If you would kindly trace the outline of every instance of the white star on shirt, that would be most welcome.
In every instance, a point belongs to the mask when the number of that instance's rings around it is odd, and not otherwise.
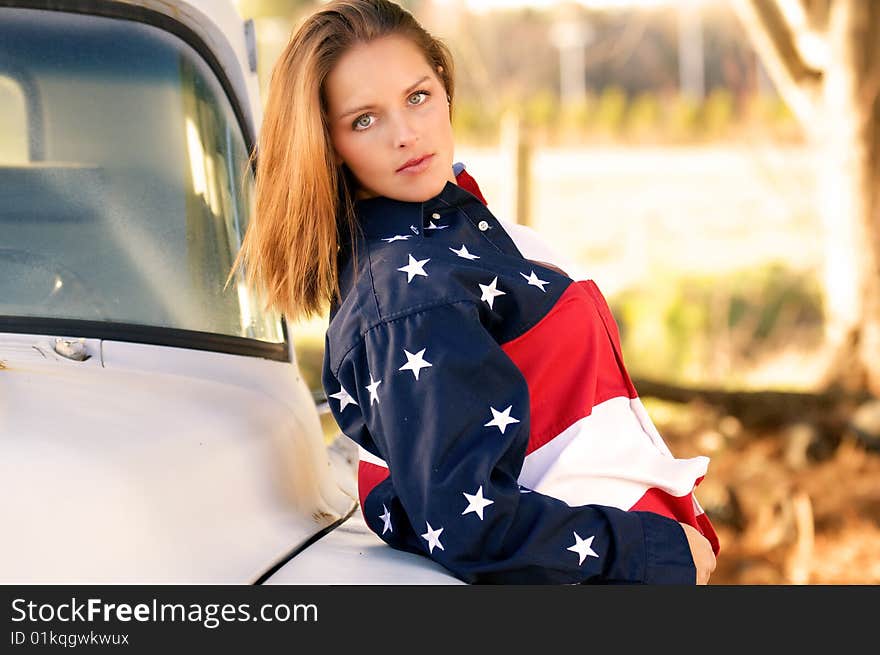
[[[404,349],[404,352],[407,358],[407,363],[399,368],[400,371],[407,370],[411,370],[418,381],[420,371],[422,368],[431,367],[431,363],[422,358],[427,348],[424,348],[415,355]]]
[[[510,412],[512,408],[512,405],[506,408],[503,412],[500,412],[493,407],[489,406],[493,415],[493,419],[483,426],[487,427],[494,426],[498,427],[502,434],[505,432],[507,425],[520,422],[519,420],[510,416]]]
[[[413,225],[411,225],[410,228],[413,233],[417,235],[419,234],[419,230]]]
[[[497,282],[497,275],[489,285],[478,284],[482,292],[481,300],[486,301],[492,309],[495,297],[502,295],[506,295],[506,292],[500,291],[496,288]]]
[[[389,238],[383,238],[382,240],[390,243],[401,240],[405,240],[410,239],[413,235],[396,235]]]
[[[544,292],[546,292],[542,285],[550,284],[549,282],[541,280],[537,277],[533,270],[532,270],[529,277],[522,273],[520,273],[527,281],[529,285],[535,286],[539,288]]]
[[[469,504],[462,514],[463,515],[469,512],[473,512],[477,514],[482,521],[483,519],[483,509],[487,506],[494,503],[494,501],[483,497],[482,486],[480,486],[476,493],[472,495],[462,492]]]
[[[356,401],[353,398],[342,386],[340,392],[331,395],[331,397],[340,400],[340,406],[339,410],[341,411],[349,404],[357,405]]]
[[[377,393],[377,388],[382,382],[381,380],[375,381],[373,380],[372,373],[370,376],[371,384],[364,387],[370,392],[370,406],[374,401],[378,403],[379,401]]]
[[[391,523],[391,516],[389,511],[383,503],[384,513],[380,515],[380,517],[384,523],[382,534],[388,531],[394,532]]]
[[[450,226],[446,225],[439,225],[441,226],[436,225],[433,221],[429,221],[429,225],[425,227],[426,230],[431,229],[444,229]]]
[[[465,245],[463,244],[460,250],[456,250],[450,247],[449,249],[457,255],[462,258],[468,259],[470,260],[479,259],[480,257],[472,254],[468,251]]]
[[[409,261],[408,265],[397,269],[399,271],[405,272],[408,274],[408,278],[407,282],[410,283],[415,276],[419,275],[427,277],[429,275],[424,271],[423,266],[431,259],[417,260],[409,253]]]
[[[439,539],[440,533],[442,533],[443,529],[442,527],[436,530],[433,530],[429,523],[426,522],[428,532],[427,533],[420,535],[428,541],[429,553],[432,553],[435,546],[443,550],[445,550]]]
[[[596,552],[592,550],[591,546],[594,536],[592,536],[585,540],[581,539],[579,535],[574,531],[575,544],[566,549],[575,552],[579,555],[579,566],[584,561],[585,557],[590,556],[599,558],[599,556]]]

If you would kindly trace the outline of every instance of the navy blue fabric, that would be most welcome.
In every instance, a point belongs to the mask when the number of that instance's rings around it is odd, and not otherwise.
[[[520,487],[517,481],[529,441],[529,393],[525,378],[500,345],[525,333],[548,313],[573,280],[551,269],[526,260],[487,206],[450,181],[438,196],[422,204],[378,198],[358,202],[355,209],[363,233],[339,252],[343,296],[332,305],[325,345],[323,385],[335,418],[343,432],[371,454],[387,463],[391,474],[368,494],[362,510],[369,527],[392,547],[429,556],[468,583],[569,583],[606,582],[694,584],[695,570],[683,530],[676,521],[654,514],[593,505],[571,507],[559,499]],[[528,284],[532,272],[544,285]],[[486,287],[504,292],[486,297]],[[464,245],[471,258],[460,257]]]

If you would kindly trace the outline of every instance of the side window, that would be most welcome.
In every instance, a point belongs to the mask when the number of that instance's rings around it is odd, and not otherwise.
[[[15,79],[7,75],[0,74],[0,165],[20,165],[29,162],[28,141],[28,118],[26,110],[25,95],[20,83]]]
[[[285,340],[280,314],[264,310],[239,276],[225,287],[230,266],[239,249],[251,208],[247,144],[233,105],[216,74],[192,46],[157,27],[134,21],[64,12],[5,8],[0,23],[0,315],[57,320],[84,320],[230,336],[281,345]]]

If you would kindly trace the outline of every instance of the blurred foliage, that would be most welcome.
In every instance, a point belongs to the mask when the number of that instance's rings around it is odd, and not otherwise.
[[[719,88],[712,91],[702,108],[702,131],[708,138],[717,139],[726,137],[728,130],[732,127],[734,114],[734,99],[729,90]]]
[[[586,145],[610,142],[671,145],[742,141],[760,138],[779,143],[802,143],[803,134],[792,113],[778,97],[758,94],[737,100],[728,89],[715,88],[701,102],[680,94],[661,94],[648,91],[629,97],[620,86],[610,85],[597,95],[587,94],[581,102],[561,104],[555,93],[542,89],[521,101],[507,100],[500,102],[495,110],[471,99],[458,97],[455,102],[453,124],[459,141],[472,145],[493,145],[497,143],[499,126],[504,112],[513,109],[520,113],[536,144],[547,146],[570,145]]]
[[[316,3],[312,0],[235,0],[235,3],[242,16],[253,18],[258,18],[284,16],[294,16],[305,9],[310,9],[314,7]]]
[[[292,332],[299,370],[311,392],[323,392],[322,381],[322,373],[324,346],[324,337],[323,332],[317,332],[313,330],[308,332],[293,329]]]
[[[588,95],[582,101],[568,103],[561,107],[559,111],[560,119],[560,127],[563,132],[565,141],[576,141],[579,135],[583,134],[586,128],[590,123],[596,107],[596,101],[595,97]]]
[[[684,384],[726,384],[736,386],[747,386],[743,373],[763,358],[793,344],[809,349],[822,341],[823,315],[819,281],[815,275],[791,270],[779,263],[769,263],[758,268],[720,275],[696,275],[677,278],[661,277],[653,278],[649,285],[619,293],[609,300],[618,324],[627,365],[632,374]]]
[[[621,133],[628,102],[626,94],[623,89],[615,85],[610,85],[604,89],[598,99],[595,112],[591,118],[591,122],[594,128],[601,135],[614,137]]]
[[[687,141],[691,140],[700,133],[701,125],[699,120],[700,108],[695,100],[685,95],[676,95],[667,103],[664,114],[664,126],[671,139],[678,141]]]
[[[662,108],[659,100],[655,94],[645,92],[638,95],[628,107],[625,123],[627,133],[632,137],[641,141],[651,138],[661,123],[662,115]]]
[[[319,0],[233,0],[239,11],[244,16],[254,18],[295,16],[306,10],[316,10],[326,3]],[[416,11],[424,4],[424,0],[394,0],[399,4],[411,11]]]
[[[559,105],[554,94],[547,90],[542,90],[530,96],[525,102],[524,115],[524,119],[528,125],[538,129],[547,129],[556,122],[559,114]]]

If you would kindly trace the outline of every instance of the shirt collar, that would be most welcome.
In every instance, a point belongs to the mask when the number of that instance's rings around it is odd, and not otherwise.
[[[447,181],[440,193],[432,198],[423,202],[414,202],[402,201],[380,196],[356,201],[354,209],[360,226],[367,238],[384,238],[396,235],[412,235],[422,239],[426,233],[424,228],[429,226],[432,221],[436,224],[441,221],[444,215],[458,209],[471,213],[479,207],[485,212],[485,207],[479,198],[451,181]]]

